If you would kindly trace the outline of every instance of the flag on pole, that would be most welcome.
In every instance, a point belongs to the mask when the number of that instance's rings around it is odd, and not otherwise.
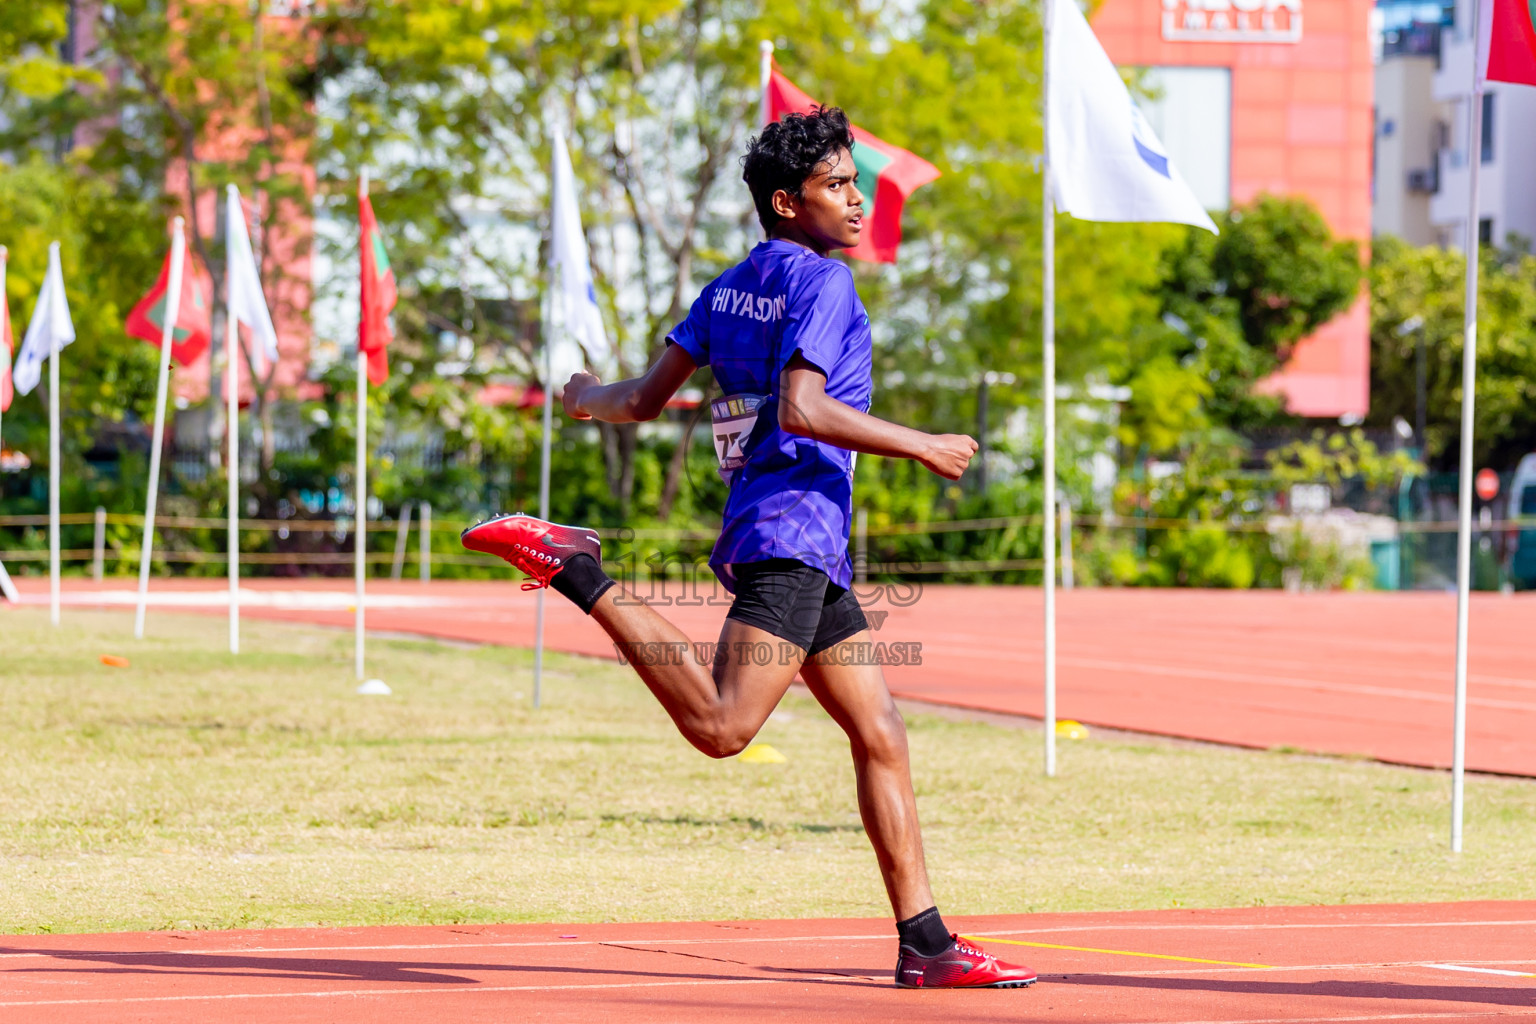
[[[1482,28],[1479,49],[1485,80],[1536,86],[1536,0],[1483,0],[1484,5],[1479,22]]]
[[[13,385],[18,394],[29,394],[40,381],[43,361],[75,340],[75,332],[67,301],[56,244],[51,246],[48,269],[13,369]],[[50,402],[57,402],[59,396],[50,396]]]
[[[181,289],[170,350],[177,363],[184,366],[195,362],[211,345],[211,308],[212,280],[206,269],[189,253],[185,253]],[[125,327],[126,333],[150,343],[158,350],[162,342],[172,256],[169,249],[159,275],[152,289],[137,303],[128,316]]]
[[[855,140],[852,155],[857,170],[856,187],[865,197],[865,227],[858,245],[846,251],[850,258],[871,262],[895,263],[901,236],[901,216],[905,200],[918,188],[935,180],[941,173],[932,164],[910,152],[881,140],[855,124],[852,129]],[[776,121],[790,113],[809,113],[819,104],[786,78],[774,64],[769,76],[764,104],[768,122]]]
[[[255,342],[251,354],[258,374],[264,373],[266,362],[275,363],[279,357],[276,333],[263,292],[259,270],[253,254],[248,228],[237,190],[232,184],[227,192],[226,255],[228,267],[228,312],[236,321],[245,325],[251,330]],[[238,364],[230,352],[229,363],[232,372]]]
[[[1217,228],[1181,176],[1137,105],[1074,0],[1051,0],[1055,5],[1051,43],[1048,123],[1050,160],[1056,208],[1078,218],[1091,221],[1184,223],[1216,233]]]
[[[387,347],[393,335],[388,315],[398,301],[396,283],[385,248],[384,240],[364,184],[361,179],[358,196],[361,233],[361,306],[359,324],[359,347],[367,356],[367,377],[374,386],[382,384],[388,377]]]
[[[562,131],[553,132],[551,200],[551,264],[558,272],[558,295],[564,326],[552,349],[552,383],[557,386],[585,364],[601,369],[607,368],[611,353],[596,296],[588,249],[582,228],[572,165]]]
[[[7,297],[5,292],[3,266],[0,267],[0,414],[9,409],[14,395],[12,380],[13,335]],[[4,254],[0,251],[0,265],[4,263]]]

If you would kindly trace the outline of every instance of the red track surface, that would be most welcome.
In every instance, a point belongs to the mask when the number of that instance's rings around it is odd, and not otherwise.
[[[1454,597],[1414,593],[1302,594],[1256,591],[1087,589],[1059,595],[1059,716],[1105,726],[1258,747],[1283,746],[1435,767],[1449,766],[1451,751]],[[1041,591],[1032,588],[931,586],[914,595],[886,589],[868,604],[879,642],[922,642],[921,666],[888,666],[887,677],[897,695],[951,705],[1038,716],[1042,707]],[[1472,600],[1467,762],[1470,769],[1536,776],[1536,596],[1477,595]],[[507,582],[370,583],[369,628],[516,646],[533,644],[533,597]],[[352,623],[342,580],[265,580],[246,583],[261,608],[242,603],[244,615],[335,625]],[[549,598],[547,643],[554,650],[612,658],[614,648],[602,632],[559,596]],[[726,606],[673,604],[661,608],[694,640],[715,639]],[[161,595],[222,587],[221,581],[176,579],[154,583]],[[91,589],[123,591],[124,583],[98,585],[70,580],[67,599],[91,605]],[[19,579],[27,603],[46,601],[46,580]],[[296,606],[302,596],[311,602],[330,596],[330,608]],[[182,610],[224,613],[216,602]]]
[[[219,1019],[300,1022],[485,1021],[668,1022],[975,1021],[1185,1022],[1466,1021],[1498,1016],[1536,1017],[1536,953],[1530,946],[1536,903],[1471,903],[1388,907],[1278,908],[964,918],[950,922],[969,934],[991,936],[991,949],[1033,965],[1042,978],[1031,990],[899,991],[889,983],[896,945],[889,921],[835,920],[608,925],[459,926],[0,937],[0,1019],[38,1024],[116,1024],[126,1021],[178,1024]]]

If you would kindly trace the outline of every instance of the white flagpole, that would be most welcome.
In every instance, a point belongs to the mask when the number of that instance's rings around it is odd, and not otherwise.
[[[1055,277],[1054,205],[1049,137],[1049,91],[1051,87],[1051,45],[1055,0],[1044,0],[1042,100],[1043,122],[1042,171],[1042,333],[1044,392],[1043,397],[1043,442],[1042,475],[1044,623],[1044,699],[1043,722],[1045,746],[1045,774],[1052,777],[1056,772],[1056,698],[1055,529],[1054,515],[1056,500],[1055,461],[1056,425],[1054,309]]]
[[[367,445],[367,393],[366,355],[362,347],[360,334],[356,360],[357,382],[357,417],[355,451],[356,463],[355,490],[354,565],[355,587],[355,669],[357,678],[363,681],[365,674],[365,574],[367,499],[366,455]],[[368,188],[368,172],[362,170],[359,181],[359,196],[366,195]],[[361,296],[359,314],[361,318]]]
[[[770,124],[771,110],[769,91],[771,81],[773,57],[775,47],[772,41],[765,39],[760,41],[760,105],[758,126],[760,130]],[[759,224],[759,239],[766,239],[766,229]]]
[[[61,396],[60,392],[59,359],[62,349],[56,333],[50,336],[49,375],[49,453],[49,532],[50,554],[50,622],[57,627],[60,623],[60,413]],[[54,273],[59,261],[59,242],[51,242],[49,251],[50,273]],[[62,284],[61,272],[57,279]]]
[[[769,88],[770,84],[773,56],[775,47],[772,41],[764,39],[760,43],[760,104],[759,127],[766,126],[770,120]]]
[[[0,304],[6,304],[6,316],[8,316],[8,306],[5,292],[8,262],[8,248],[0,245]],[[0,340],[0,378],[9,378],[12,365],[10,348]],[[3,452],[3,409],[0,409],[0,452]],[[4,328],[5,324],[0,323],[0,339],[3,339]],[[14,380],[11,384],[13,399],[15,394]],[[0,573],[3,573],[3,564],[0,564]]]
[[[135,639],[143,638],[162,453],[164,425],[167,399],[170,357],[175,327],[179,314],[185,258],[184,219],[178,216],[174,219],[167,293],[163,313],[163,320],[147,499],[141,547],[141,560],[134,628]]]
[[[238,347],[239,343],[237,319],[230,301],[233,290],[233,259],[226,257],[226,315],[225,366],[227,399],[228,501],[228,529],[229,647],[232,654],[239,653],[239,605],[238,584],[240,575],[238,538],[239,490]],[[237,188],[232,184],[227,187],[226,238],[230,237],[234,229],[233,218],[241,214]]]
[[[1471,548],[1472,472],[1476,369],[1477,310],[1480,245],[1479,232],[1479,191],[1484,83],[1480,48],[1481,19],[1490,16],[1481,3],[1474,3],[1474,49],[1467,153],[1469,165],[1465,250],[1464,336],[1457,545],[1457,603],[1453,730],[1451,849],[1456,853],[1462,850],[1464,811],[1465,729],[1467,689],[1467,657]]]
[[[550,514],[549,503],[551,456],[553,373],[552,344],[555,336],[547,317],[544,329],[544,351],[543,355],[544,399],[543,403],[539,505],[539,518],[548,520]],[[536,627],[533,676],[533,708],[541,707],[541,690],[544,635],[546,587],[537,591],[536,610]],[[553,282],[551,273],[546,305],[552,318],[556,303],[553,299]]]
[[[0,245],[0,303],[7,303],[5,290],[8,264],[8,248]],[[11,357],[10,348],[0,340],[0,378],[8,379],[11,368]],[[0,452],[3,452],[3,409],[0,409]],[[0,322],[0,339],[3,339],[4,324]],[[14,381],[11,385],[13,398],[15,394]],[[8,303],[6,307],[8,317]]]
[[[17,601],[17,595],[4,565],[0,561],[0,595],[13,602]],[[6,303],[6,295],[5,291],[8,260],[8,249],[4,246],[0,246],[0,303]],[[9,346],[0,343],[0,377],[9,377],[12,364]],[[3,410],[0,410],[0,453],[3,453]],[[0,324],[0,336],[3,336],[4,324]],[[15,395],[14,382],[12,381],[12,395]]]

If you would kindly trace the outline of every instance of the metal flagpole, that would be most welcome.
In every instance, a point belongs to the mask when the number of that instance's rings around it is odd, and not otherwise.
[[[0,596],[13,603],[19,603],[19,595],[2,562],[0,562]],[[4,246],[0,246],[0,303],[5,303],[5,291],[8,257],[8,249]],[[0,345],[0,375],[9,378],[13,367],[9,346]],[[5,324],[0,324],[0,332],[3,332]],[[14,384],[12,380],[12,393],[14,397]],[[9,316],[7,304],[5,316]],[[0,413],[0,421],[3,421],[3,413]],[[3,452],[3,444],[0,444],[0,452]],[[0,430],[1,437],[4,430]]]
[[[0,305],[4,306],[6,311],[3,315],[8,317],[8,304],[5,291],[8,260],[8,248],[0,245]],[[11,367],[10,347],[0,342],[0,379],[10,379]],[[4,567],[0,561],[0,596],[4,596],[7,600],[14,600],[13,594],[14,588]],[[3,409],[0,409],[0,458],[3,458]],[[0,322],[0,339],[4,336],[5,323]],[[0,482],[3,482],[3,467],[0,467]],[[14,396],[14,384],[12,384],[12,393]],[[1,494],[4,487],[0,487]]]
[[[60,410],[61,404],[59,362],[61,351],[57,333],[51,333],[49,363],[49,543],[50,573],[50,620],[57,627],[60,623]],[[50,274],[59,261],[59,242],[50,243]],[[57,326],[49,318],[50,332],[57,332]],[[62,283],[62,275],[57,279]]]
[[[360,346],[356,357],[357,369],[357,415],[354,552],[355,600],[355,669],[358,680],[364,679],[365,649],[365,575],[367,496],[366,463],[367,401],[366,355]]]
[[[553,331],[550,325],[550,317],[546,317],[544,333],[543,402],[539,506],[541,519],[549,519],[549,505],[552,419],[553,370],[552,349]],[[533,708],[541,707],[541,690],[544,635],[546,587],[537,591],[536,608],[536,628],[533,679]],[[555,304],[553,300],[552,285],[546,288],[546,305],[552,317]]]
[[[771,81],[774,47],[773,41],[765,39],[760,41],[760,103],[758,125],[759,131],[770,123],[771,111],[769,92]],[[759,224],[759,238],[764,241],[767,237],[766,228]]]
[[[167,293],[164,305],[158,376],[147,499],[141,547],[141,559],[134,627],[134,638],[143,639],[160,472],[172,342],[179,311],[185,260],[184,219],[178,216],[174,219]]]
[[[1465,732],[1467,684],[1467,651],[1471,548],[1472,469],[1476,372],[1477,304],[1480,245],[1479,230],[1479,175],[1481,159],[1482,116],[1484,86],[1480,49],[1481,18],[1488,15],[1480,3],[1474,3],[1472,83],[1467,151],[1469,166],[1465,251],[1466,259],[1461,434],[1458,499],[1457,561],[1457,602],[1453,741],[1451,847],[1454,853],[1462,850],[1464,807]]]
[[[5,562],[0,562],[0,595],[12,603],[18,603],[22,598],[11,581],[11,574],[5,572]],[[5,279],[6,265],[11,257],[11,251],[4,246],[0,246],[0,302],[5,302]],[[11,377],[11,347],[7,345],[0,345],[0,376]],[[15,381],[11,381],[11,395],[15,396]],[[0,324],[0,333],[5,329],[5,324]],[[0,444],[0,451],[5,451],[5,445]],[[8,303],[5,315],[10,316]],[[3,413],[0,413],[0,421],[3,421]],[[0,437],[6,431],[0,430]]]
[[[770,84],[774,47],[773,41],[765,40],[760,41],[760,105],[759,128],[766,126],[770,120],[769,88]]]
[[[419,525],[419,546],[420,550],[419,573],[421,582],[426,583],[431,581],[431,553],[432,509],[430,503],[422,502],[420,506],[418,519]]]
[[[3,316],[8,317],[8,303],[5,292],[8,262],[8,248],[0,245],[0,304],[4,304],[6,311]],[[0,342],[0,379],[10,379],[11,368],[12,370],[10,347]],[[3,408],[0,408],[0,439],[3,439]],[[3,339],[5,323],[0,321],[0,339]],[[0,443],[0,452],[3,452],[3,443]],[[12,381],[12,393],[14,397],[14,385]]]
[[[365,578],[367,495],[366,459],[367,435],[367,398],[366,356],[362,346],[360,333],[356,359],[357,381],[356,453],[354,551],[355,606],[355,669],[357,678],[363,681],[365,674]],[[367,195],[368,173],[363,169],[359,181],[359,196]]]
[[[1055,438],[1056,424],[1054,311],[1055,265],[1054,207],[1049,137],[1050,107],[1051,45],[1055,0],[1043,0],[1042,147],[1042,324],[1044,409],[1042,473],[1044,621],[1044,704],[1045,774],[1053,777],[1056,772],[1056,719],[1055,510]]]
[[[226,319],[225,364],[227,402],[226,434],[227,438],[228,520],[227,535],[229,606],[229,649],[232,654],[239,653],[239,603],[238,590],[239,568],[238,525],[239,471],[238,368],[238,323],[231,303],[233,280],[233,260],[226,257]],[[226,237],[232,237],[233,224],[228,222],[239,212],[238,192],[234,185],[228,185],[226,219]]]

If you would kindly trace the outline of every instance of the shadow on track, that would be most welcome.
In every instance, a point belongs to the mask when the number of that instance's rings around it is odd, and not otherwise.
[[[1284,982],[1255,980],[1251,981],[1162,977],[1153,978],[1090,974],[1074,974],[1041,978],[1042,983],[1085,986],[1286,997],[1297,999],[1321,997],[1405,1001],[1430,1001],[1536,1007],[1536,986],[1505,988],[1473,985],[1465,986],[1402,983],[1398,982],[1337,980]]]
[[[844,985],[856,982],[834,980],[844,972],[832,969],[821,971],[761,966],[734,961],[717,961],[746,970],[716,973],[505,963],[463,963],[357,960],[320,956],[302,958],[231,953],[91,951],[0,947],[0,956],[40,956],[68,962],[64,965],[10,968],[2,973],[17,975],[80,974],[101,975],[158,975],[350,982],[364,981],[396,984],[462,986],[515,983],[516,978],[484,978],[484,974],[553,975],[568,978],[648,980],[745,981],[770,979],[791,972],[800,983]],[[619,947],[642,952],[672,953],[671,951]],[[455,973],[461,971],[479,974],[475,978]]]

